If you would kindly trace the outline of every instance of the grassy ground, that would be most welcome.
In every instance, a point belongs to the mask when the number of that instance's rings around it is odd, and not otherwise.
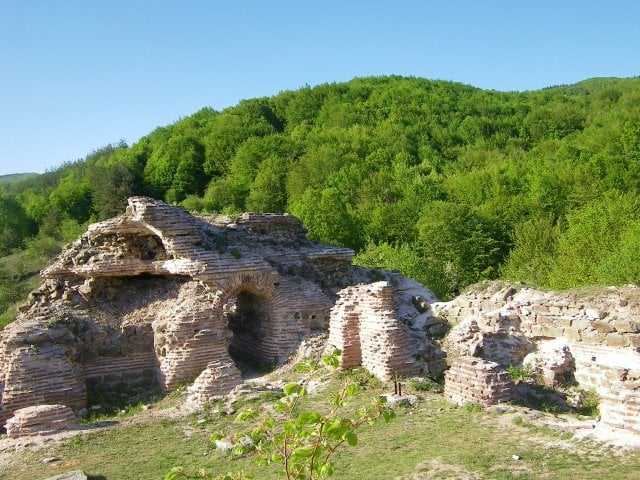
[[[364,480],[386,479],[407,480],[446,479],[640,479],[640,452],[618,450],[596,443],[571,440],[568,435],[543,427],[533,425],[519,415],[490,413],[480,408],[458,408],[443,401],[439,394],[420,393],[424,400],[415,407],[397,407],[397,417],[388,424],[381,423],[362,429],[358,447],[345,447],[336,458],[335,479]],[[193,472],[202,467],[218,473],[243,469],[261,479],[277,479],[277,469],[256,466],[252,458],[233,460],[209,446],[208,437],[217,430],[237,431],[247,426],[235,423],[234,416],[209,412],[205,415],[176,416],[170,409],[162,416],[162,409],[173,405],[174,398],[160,401],[149,410],[127,419],[114,419],[119,425],[99,430],[39,450],[25,449],[11,454],[10,465],[0,472],[0,479],[41,479],[73,469],[83,469],[92,479],[123,480],[161,479],[172,466],[189,465]],[[379,384],[372,382],[355,397],[354,404],[366,403],[383,391]],[[326,395],[327,390],[308,398],[307,409],[322,409]],[[265,393],[243,403],[274,402],[274,393]],[[338,389],[339,380],[335,375],[327,388]],[[57,461],[46,463],[41,462],[46,457],[59,457]]]

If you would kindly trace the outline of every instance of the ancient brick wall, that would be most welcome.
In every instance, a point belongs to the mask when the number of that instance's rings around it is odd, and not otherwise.
[[[444,395],[447,400],[459,405],[470,403],[480,404],[486,406],[507,402],[513,399],[515,386],[509,376],[497,363],[488,361],[477,357],[463,356],[455,359],[450,368],[445,375],[445,382]]]
[[[54,405],[38,405],[17,410],[14,416],[6,423],[7,436],[13,438],[36,435],[47,435],[57,433],[63,430],[73,429],[79,425],[72,409],[64,405]]]
[[[229,365],[242,358],[261,364],[281,364],[313,330],[326,330],[337,292],[346,284],[370,281],[373,272],[349,265],[354,253],[349,249],[321,246],[307,240],[300,221],[290,215],[244,214],[236,220],[221,217],[197,218],[184,209],[143,197],[132,197],[125,215],[89,226],[87,232],[67,247],[43,273],[43,285],[31,295],[15,323],[0,333],[0,423],[7,419],[14,410],[43,403],[57,403],[77,408],[85,406],[88,390],[121,386],[136,388],[159,387],[167,391],[194,379],[215,365]],[[389,321],[377,327],[391,338],[394,327]],[[374,364],[385,365],[381,358]]]
[[[45,329],[36,318],[28,322],[12,324],[3,331],[3,337],[0,343],[0,347],[4,352],[2,356],[3,391],[0,418],[1,423],[11,416],[12,412],[23,407],[40,404],[63,404],[75,408],[83,406],[86,400],[86,388],[82,375],[82,370],[73,360],[73,339],[69,331],[63,325],[53,324]]]
[[[406,327],[398,318],[395,309],[393,288],[387,281],[349,287],[339,292],[339,299],[331,312],[330,323],[329,344],[342,350],[341,366],[345,368],[360,365],[382,380],[390,380],[396,375],[408,376],[419,373],[419,366],[412,354],[409,337]]]
[[[187,395],[186,404],[197,406],[214,399],[227,394],[235,387],[243,381],[240,372],[233,362],[226,362],[214,361],[207,365],[207,366],[187,389]]]

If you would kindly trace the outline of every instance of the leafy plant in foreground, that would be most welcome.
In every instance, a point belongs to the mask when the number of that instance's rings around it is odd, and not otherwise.
[[[300,401],[308,395],[306,386],[312,378],[310,374],[301,384],[290,383],[283,388],[284,396],[275,405],[275,415],[263,415],[256,409],[244,410],[237,415],[239,420],[257,422],[255,428],[247,435],[238,435],[232,451],[233,455],[240,456],[255,452],[257,463],[261,465],[279,464],[282,468],[281,473],[288,480],[320,480],[333,476],[334,470],[333,456],[338,449],[345,445],[355,447],[358,442],[356,431],[364,425],[374,423],[381,418],[388,422],[394,417],[394,413],[386,404],[386,400],[383,396],[371,405],[350,412],[348,400],[358,392],[358,385],[346,379],[340,391],[329,399],[329,412],[306,411],[301,408]],[[188,475],[184,467],[176,467],[165,476],[165,480],[196,478],[220,480],[233,480],[253,478],[241,473],[214,476],[202,470],[196,476]],[[332,354],[322,358],[323,363],[333,368],[337,368],[340,351],[336,349]],[[307,365],[311,374],[319,368],[319,361]],[[212,435],[212,442],[224,437],[223,433]],[[248,436],[252,442],[246,441]]]

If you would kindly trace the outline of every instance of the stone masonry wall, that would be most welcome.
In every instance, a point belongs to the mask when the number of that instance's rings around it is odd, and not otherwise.
[[[9,419],[6,424],[7,434],[8,438],[15,438],[25,436],[54,434],[61,431],[75,428],[79,425],[72,409],[64,405],[38,405],[17,410],[14,416]]]
[[[474,289],[450,302],[433,304],[433,315],[445,319],[453,326],[444,346],[451,358],[467,354],[498,362],[503,368],[510,364],[519,365],[537,356],[547,357],[548,364],[568,371],[581,388],[594,390],[601,396],[601,417],[603,423],[639,433],[640,404],[633,398],[640,385],[640,325],[638,321],[640,310],[640,289],[634,286],[612,287],[562,293],[544,292],[495,282],[482,289]],[[552,383],[555,374],[551,366],[546,373]]]

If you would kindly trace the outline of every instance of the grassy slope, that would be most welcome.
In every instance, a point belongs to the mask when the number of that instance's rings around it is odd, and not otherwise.
[[[544,428],[533,428],[526,423],[515,425],[508,416],[488,413],[482,409],[458,408],[448,404],[439,395],[424,394],[424,401],[414,408],[397,408],[398,417],[389,424],[377,424],[361,431],[359,444],[356,448],[345,447],[336,459],[336,479],[364,480],[381,479],[483,478],[500,479],[640,479],[640,452],[630,452],[620,455],[614,450],[595,443],[568,441],[566,437]],[[27,478],[37,480],[79,467],[95,479],[142,480],[161,479],[173,465],[191,465],[194,474],[197,468],[204,467],[215,473],[244,469],[260,479],[279,479],[275,468],[258,467],[251,459],[232,460],[208,447],[207,440],[211,433],[223,429],[234,431],[242,429],[230,416],[182,417],[168,416],[162,420],[144,421],[144,413],[134,421],[125,422],[120,426],[95,432],[38,452],[26,451],[15,453],[12,458],[13,466],[0,473],[0,479]],[[374,386],[358,394],[356,402],[367,402],[383,390],[378,386]],[[322,408],[326,393],[309,397],[310,408]],[[60,461],[43,465],[42,458],[60,456]],[[149,412],[161,410],[165,400]],[[521,456],[521,461],[514,461],[512,455]]]

